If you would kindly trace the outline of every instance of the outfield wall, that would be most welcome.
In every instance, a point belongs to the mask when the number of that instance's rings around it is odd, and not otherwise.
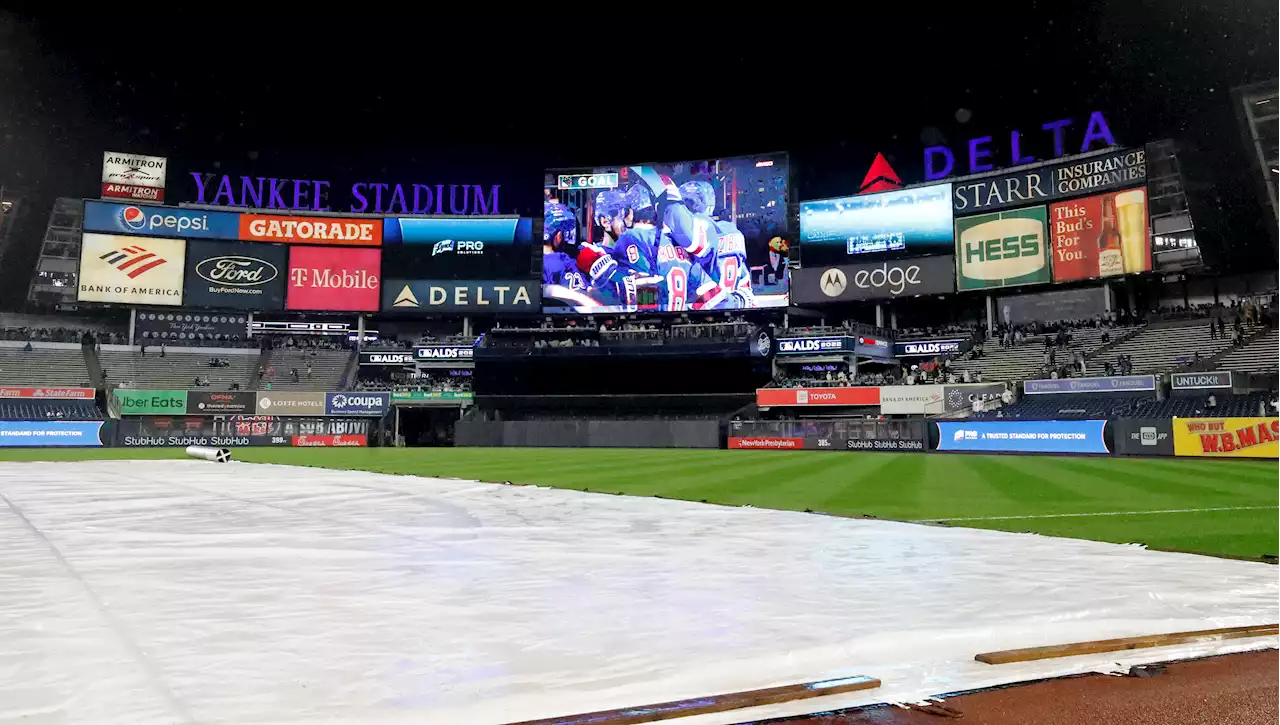
[[[732,423],[726,446],[731,449],[807,450],[845,451],[862,450],[1078,455],[1161,456],[1276,459],[1280,453],[1280,418],[1243,418],[1110,419],[1072,420],[974,419],[741,421]]]
[[[714,420],[672,421],[655,420],[635,421],[596,420],[540,421],[482,421],[460,420],[455,425],[455,446],[563,447],[584,448],[602,447],[625,448],[721,448],[720,423]]]

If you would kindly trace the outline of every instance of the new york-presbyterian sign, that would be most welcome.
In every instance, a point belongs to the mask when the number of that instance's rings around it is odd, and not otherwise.
[[[349,196],[341,202],[334,202],[330,181],[320,180],[220,175],[208,173],[190,172],[196,191],[196,203],[262,209],[279,209],[297,211],[334,211],[334,205],[349,213],[394,214],[479,215],[499,213],[499,185],[488,186],[460,184],[394,184],[375,182],[358,182],[351,185]]]

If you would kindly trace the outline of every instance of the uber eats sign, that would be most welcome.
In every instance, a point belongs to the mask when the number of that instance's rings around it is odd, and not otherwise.
[[[958,218],[955,222],[957,286],[960,292],[1048,282],[1052,281],[1050,251],[1047,242],[1047,212],[1044,206]]]

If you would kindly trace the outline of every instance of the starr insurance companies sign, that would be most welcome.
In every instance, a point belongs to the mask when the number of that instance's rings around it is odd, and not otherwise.
[[[102,171],[101,197],[106,198],[119,198],[163,202],[166,180],[167,158],[115,152],[104,152]]]

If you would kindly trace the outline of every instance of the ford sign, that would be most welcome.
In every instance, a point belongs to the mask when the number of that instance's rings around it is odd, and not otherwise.
[[[197,274],[207,281],[217,284],[233,286],[256,286],[275,280],[278,276],[278,270],[274,264],[258,258],[243,256],[224,256],[204,259],[196,267]]]

